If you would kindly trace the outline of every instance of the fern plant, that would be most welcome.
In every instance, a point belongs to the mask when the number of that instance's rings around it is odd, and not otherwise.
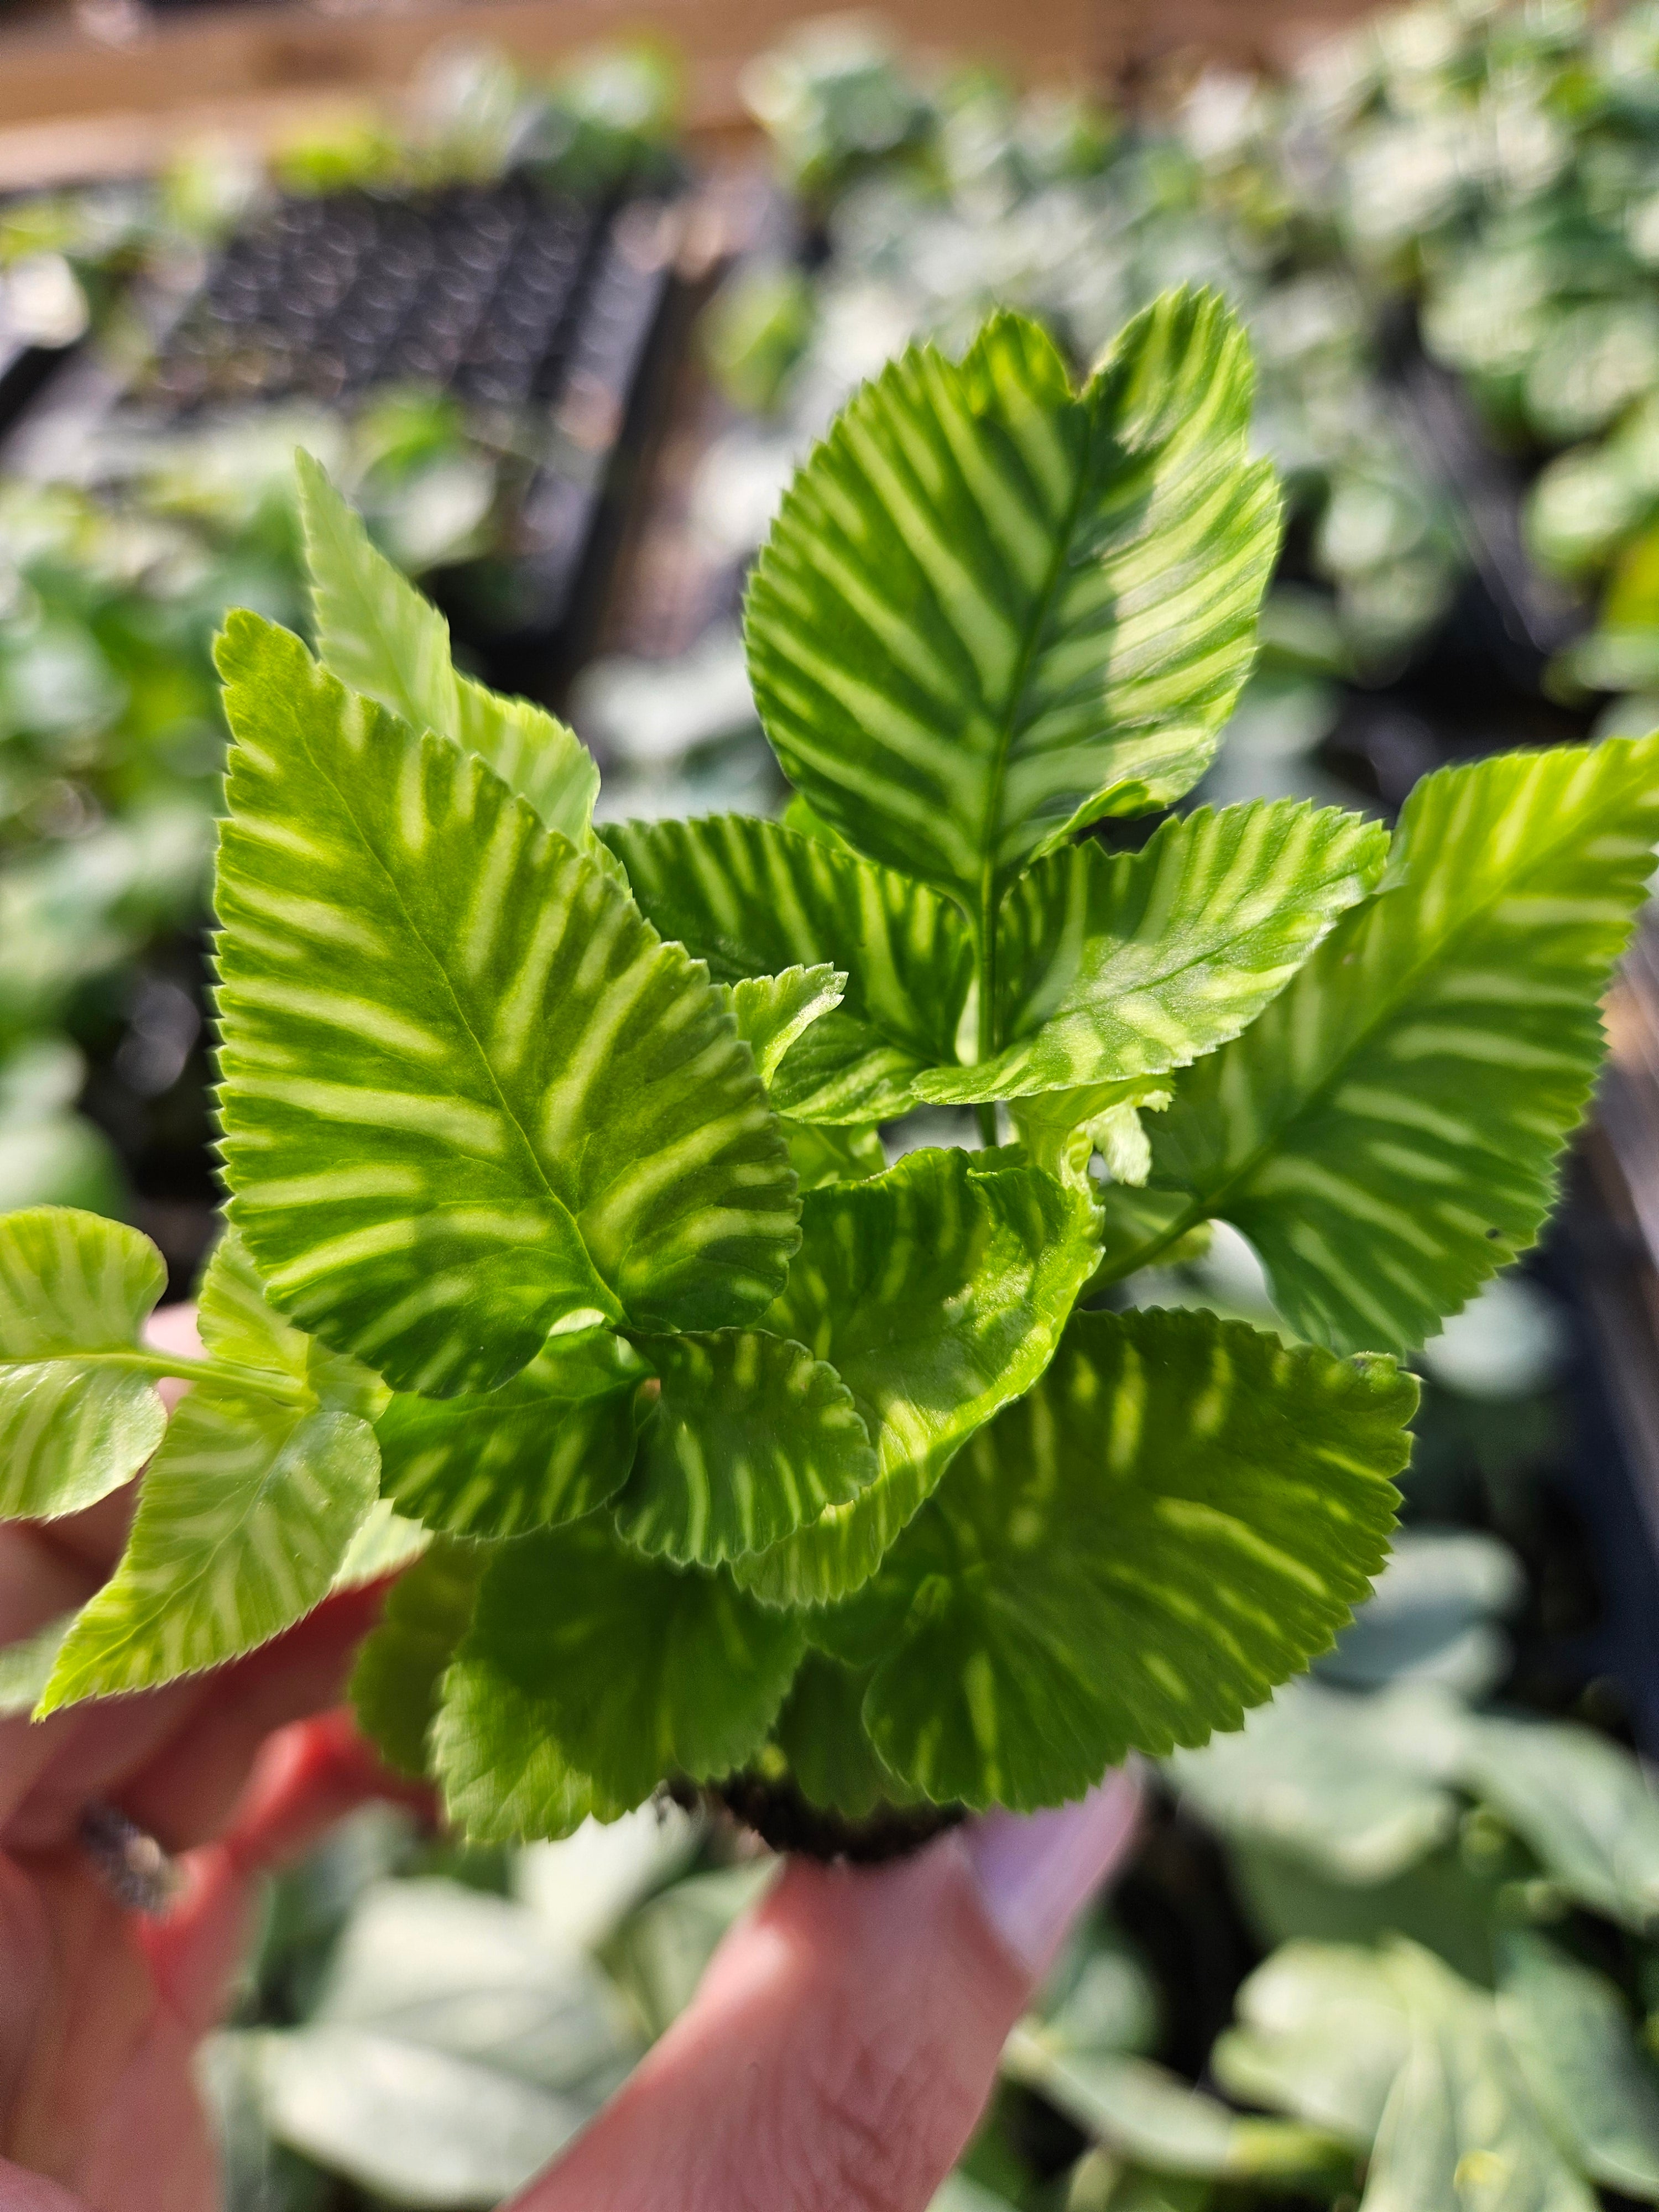
[[[145,1347],[160,1260],[131,1229],[44,1208],[0,1222],[0,1512],[33,1518],[82,1508],[149,1465],[128,1550],[109,1584],[34,1650],[42,1713],[219,1663],[282,1631],[339,1583],[404,1566],[354,1683],[362,1718],[396,1764],[429,1775],[473,1837],[555,1836],[672,1786],[717,1786],[768,1831],[854,1850],[915,1836],[961,1808],[1073,1798],[1133,1747],[1158,1753],[1231,1728],[1333,1638],[1385,1557],[1415,1384],[1396,1362],[1536,1235],[1601,1050],[1596,1001],[1644,893],[1659,824],[1659,738],[1498,758],[1428,778],[1396,829],[1291,801],[1172,814],[1137,849],[1091,830],[1171,807],[1204,774],[1245,673],[1279,529],[1271,472],[1247,454],[1251,369],[1243,335],[1212,295],[1174,293],[1129,325],[1080,391],[1039,327],[1000,315],[960,362],[914,349],[857,394],[794,480],[750,586],[746,626],[756,698],[797,796],[785,819],[592,824],[596,767],[562,725],[456,672],[442,621],[379,556],[314,465],[301,472],[319,652],[249,612],[230,617],[218,649],[234,744],[216,875],[222,1116],[230,1223],[200,1289],[201,1361]],[[1255,1241],[1296,1341],[1190,1311],[1124,1310],[1113,1286],[1220,1218]],[[935,1108],[977,1109],[982,1142],[885,1153],[877,1129]],[[153,1387],[167,1373],[194,1385],[168,1424]]]

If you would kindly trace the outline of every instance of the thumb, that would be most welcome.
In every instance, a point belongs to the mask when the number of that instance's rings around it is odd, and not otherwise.
[[[27,2172],[0,2158],[0,2212],[88,2212],[80,2198],[70,2196],[55,2184]]]
[[[714,1960],[697,1997],[577,2144],[517,2202],[513,2212],[724,2212],[749,2204],[774,2212],[923,2212],[971,2132],[989,2094],[1006,2036],[1054,1957],[1072,1917],[1127,1852],[1140,1796],[1133,1777],[1120,1771],[1079,1804],[1024,1819],[998,1814],[945,1837],[910,1860],[873,1870],[794,1862],[760,1911],[732,1932]]]

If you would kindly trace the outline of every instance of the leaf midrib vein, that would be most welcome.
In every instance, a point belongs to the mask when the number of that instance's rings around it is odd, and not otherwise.
[[[1022,644],[991,756],[989,784],[981,823],[982,852],[977,923],[980,993],[978,1056],[982,1060],[993,1057],[997,1048],[995,930],[1000,901],[996,886],[997,827],[1014,734],[1031,683],[1037,652],[1048,629],[1095,465],[1096,415],[1085,399],[1067,402],[1087,410],[1086,446],[1050,562]]]
[[[470,1022],[444,960],[417,923],[396,879],[365,830],[345,793],[313,750],[308,734],[302,730],[301,741],[323,782],[334,793],[359,842],[382,878],[410,933],[430,960],[452,1004],[457,1023],[475,1054],[502,1113],[524,1148],[539,1184],[554,1207],[564,1214],[597,1281],[615,1297],[593,1262],[576,1216],[554,1189],[527,1130],[508,1102],[485,1048]],[[508,792],[507,803],[527,816],[532,826],[544,836],[549,835],[526,802]],[[422,732],[411,732],[413,744],[419,750],[428,741]],[[467,757],[456,748],[464,772]],[[434,735],[431,742],[447,743]]]
[[[1455,926],[1446,930],[1424,951],[1390,994],[1378,1001],[1371,1018],[1353,1036],[1340,1059],[1270,1135],[1233,1171],[1204,1197],[1197,1197],[1172,1228],[1139,1255],[1126,1273],[1153,1263],[1162,1253],[1203,1220],[1222,1217],[1220,1208],[1284,1143],[1295,1125],[1324,1103],[1384,1022],[1394,1018],[1425,971],[1443,955],[1448,946],[1486,920],[1500,900],[1512,896],[1541,868],[1588,833],[1592,822],[1614,805],[1610,799],[1590,817],[1530,854],[1525,870],[1496,885],[1489,896],[1465,912]],[[1352,913],[1364,915],[1377,908],[1393,889],[1406,890],[1404,884],[1378,892]],[[1330,941],[1328,936],[1316,950],[1315,957]],[[1243,1042],[1249,1035],[1249,1028],[1233,1042]]]

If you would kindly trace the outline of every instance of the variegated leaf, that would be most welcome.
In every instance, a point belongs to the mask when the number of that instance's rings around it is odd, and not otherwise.
[[[414,730],[431,730],[481,756],[513,790],[526,799],[547,825],[580,846],[588,837],[599,778],[596,764],[572,731],[531,702],[497,696],[453,670],[447,623],[442,616],[372,544],[359,517],[334,489],[321,466],[303,451],[296,456],[301,521],[319,659],[349,688],[378,702]]]
[[[1469,2204],[1486,2212],[1595,2212],[1597,2199],[1564,2155],[1536,2106],[1485,1992],[1472,1987],[1430,1952],[1396,1939],[1388,1956],[1390,1982],[1404,2005],[1409,2031],[1406,2056],[1382,2115],[1362,2203],[1363,2212],[1425,2212],[1430,2207]]]
[[[82,1610],[65,1640],[37,1711],[40,1717],[82,1698],[142,1690],[222,1662],[257,1647],[299,1620],[325,1595],[356,1529],[375,1501],[379,1464],[372,1430],[362,1418],[303,1399],[293,1402],[201,1381],[179,1405],[146,1475],[128,1546],[114,1575]]]
[[[638,1338],[638,1346],[660,1380],[660,1400],[642,1435],[634,1473],[614,1509],[615,1522],[626,1542],[647,1553],[708,1566],[767,1549],[834,1507],[847,1506],[878,1478],[877,1458],[850,1391],[837,1373],[798,1344],[757,1329]]]
[[[431,1533],[417,1522],[398,1514],[383,1495],[359,1525],[330,1584],[331,1593],[363,1588],[401,1573],[425,1554],[433,1541]]]
[[[1203,1312],[1079,1313],[1041,1382],[975,1437],[890,1554],[862,1612],[884,1605],[892,1632],[863,1707],[877,1753],[911,1787],[937,1801],[1029,1808],[1078,1796],[1133,1749],[1161,1754],[1231,1727],[1333,1638],[1384,1561],[1417,1387],[1389,1358],[1345,1361]]]
[[[1006,1402],[1029,1389],[1048,1364],[1074,1299],[1097,1259],[1095,1206],[1088,1190],[1036,1167],[983,1164],[962,1151],[914,1151],[884,1176],[811,1192],[803,1202],[804,1243],[785,1291],[763,1319],[766,1328],[801,1342],[842,1376],[877,1449],[879,1479],[849,1504],[835,1507],[771,1552],[737,1564],[738,1580],[770,1604],[819,1606],[864,1583],[967,1439]]]
[[[679,947],[661,943],[617,885],[562,837],[544,830],[483,763],[430,736],[418,737],[343,688],[284,630],[237,613],[220,643],[234,746],[217,881],[225,1152],[235,1218],[274,1302],[307,1329],[408,1389],[449,1395],[491,1389],[526,1365],[553,1328],[608,1317],[662,1328],[724,1326],[751,1318],[776,1294],[798,1238],[794,1177],[750,1057],[700,971]]]
[[[772,1090],[776,1084],[780,1066],[796,1042],[812,1024],[835,1009],[844,994],[847,978],[826,963],[810,967],[793,966],[773,976],[746,978],[722,989],[732,1009],[738,1034],[750,1045],[763,1082]]]
[[[503,1538],[579,1516],[605,1503],[625,1482],[635,1457],[638,1430],[647,1411],[650,1370],[643,1359],[609,1329],[596,1328],[554,1336],[526,1368],[494,1391],[438,1400],[394,1393],[377,1424],[383,1492],[402,1511],[432,1528],[477,1538]]]
[[[449,1814],[476,1842],[568,1835],[589,1816],[612,1820],[648,1797],[665,1774],[708,1779],[737,1767],[763,1740],[799,1661],[805,1641],[799,1617],[772,1611],[744,1597],[725,1572],[678,1569],[631,1553],[596,1519],[526,1537],[495,1554],[481,1589],[473,1626],[447,1677],[431,1742]]]
[[[1011,1103],[1011,1118],[1021,1145],[1034,1160],[1059,1172],[1060,1164],[1076,1148],[1079,1132],[1090,1151],[1099,1150],[1103,1156],[1121,1147],[1125,1116],[1135,1117],[1139,1110],[1164,1110],[1174,1095],[1159,1079],[1133,1078],[1119,1082],[1097,1084],[1028,1094]],[[1123,1176],[1108,1161],[1114,1182],[1139,1185],[1145,1176]]]
[[[360,1723],[392,1767],[416,1779],[428,1772],[427,1740],[439,1704],[441,1682],[471,1622],[480,1583],[492,1554],[489,1547],[440,1537],[392,1589],[381,1619],[360,1650],[350,1681],[350,1698]]]
[[[373,1423],[387,1402],[389,1393],[379,1376],[355,1359],[331,1351],[281,1316],[269,1302],[246,1248],[236,1230],[229,1228],[220,1237],[197,1290],[197,1326],[204,1344],[216,1363],[263,1379],[266,1387],[277,1379],[310,1395],[319,1406],[350,1413]]]
[[[1498,2019],[1552,2136],[1571,2149],[1575,2162],[1594,2180],[1625,2197],[1659,2203],[1659,2091],[1650,2057],[1638,2045],[1624,1997],[1615,1983],[1530,1929],[1505,1929],[1499,1940]]]
[[[803,1194],[836,1182],[864,1180],[884,1172],[889,1163],[875,1128],[800,1122],[785,1120],[782,1123],[792,1163]]]
[[[641,909],[665,936],[683,943],[721,981],[771,975],[793,966],[829,964],[848,976],[841,1005],[816,1020],[792,1053],[775,1104],[799,1119],[832,1122],[868,1122],[900,1115],[915,1103],[914,1078],[921,1069],[957,1058],[957,1039],[973,976],[972,946],[961,916],[950,902],[888,869],[877,868],[836,847],[775,823],[729,815],[690,822],[627,823],[603,834],[623,862]]]
[[[46,1517],[81,1510],[129,1480],[159,1446],[167,1417],[140,1350],[143,1327],[166,1286],[166,1269],[155,1248],[136,1231],[99,1217],[64,1208],[39,1206],[0,1217],[0,1518]]]
[[[1139,854],[1115,855],[1088,842],[1038,862],[1007,896],[998,927],[994,994],[998,1053],[970,1067],[934,1069],[916,1079],[917,1095],[933,1102],[977,1102],[1155,1075],[1185,1065],[1240,1033],[1284,988],[1339,916],[1374,889],[1388,854],[1384,829],[1340,810],[1286,800],[1201,811],[1166,823]]]
[[[959,364],[927,345],[914,347],[856,394],[792,484],[751,578],[745,615],[750,675],[763,726],[787,772],[823,819],[859,851],[958,897],[987,939],[1002,890],[1030,860],[1102,815],[1144,812],[1184,793],[1207,764],[1250,662],[1256,614],[1279,541],[1272,468],[1247,458],[1252,375],[1244,334],[1217,295],[1169,293],[1126,327],[1081,393],[1073,392],[1060,355],[1037,325],[1013,313],[994,317]]]
[[[1347,916],[1251,1030],[1177,1081],[1176,1105],[1154,1126],[1152,1188],[1186,1200],[1154,1243],[1127,1257],[1142,1265],[1198,1221],[1219,1215],[1250,1237],[1267,1265],[1277,1304],[1298,1331],[1339,1349],[1413,1347],[1534,1238],[1555,1197],[1557,1154],[1584,1109],[1603,1048],[1597,1003],[1645,895],[1659,827],[1659,737],[1499,757],[1426,777],[1407,801],[1381,897]]]

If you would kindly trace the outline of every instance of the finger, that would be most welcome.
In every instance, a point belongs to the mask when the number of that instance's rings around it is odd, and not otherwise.
[[[81,1607],[106,1578],[122,1552],[136,1508],[138,1484],[131,1481],[84,1511],[48,1521],[0,1528],[0,1647],[30,1636],[52,1620]],[[131,1705],[106,1711],[96,1723],[86,1713],[65,1714],[39,1728],[21,1714],[0,1721],[0,1829],[4,1829],[45,1771],[75,1749],[93,1784],[130,1763],[177,1721],[193,1693],[173,1697],[166,1706],[151,1705],[137,1718]],[[152,1316],[144,1333],[149,1340],[167,1350],[200,1353],[191,1305],[164,1309]],[[25,1848],[50,1839],[38,1826],[20,1838]],[[173,1403],[184,1385],[165,1382],[161,1395]],[[111,1711],[125,1716],[112,1723]]]
[[[257,1876],[297,1856],[338,1820],[363,1802],[388,1797],[429,1815],[434,1808],[429,1792],[392,1774],[382,1765],[343,1711],[283,1729],[264,1745],[229,1828],[221,1840],[189,1854],[185,1892],[164,1919],[143,1924],[139,1934],[162,1998],[194,2035],[205,2033],[218,2019],[247,1941]]]
[[[910,1860],[873,1871],[795,1862],[761,1911],[727,1937],[691,2009],[670,2030],[574,2149],[514,2204],[521,2212],[724,2212],[741,2203],[789,2212],[924,2212],[974,2127],[988,2094],[1007,2033],[1054,1955],[1072,1917],[1128,1849],[1139,1805],[1138,1783],[1120,1772],[1079,1805],[1022,1820],[1000,1814],[945,1838]]]
[[[8,1814],[0,1803],[0,1840],[9,1848],[38,1852],[70,1837],[88,1798],[108,1797],[172,1851],[209,1840],[223,1827],[263,1741],[276,1728],[338,1703],[356,1647],[379,1615],[389,1584],[383,1582],[335,1595],[279,1637],[234,1663],[155,1691],[92,1702],[41,1723],[0,1723],[0,1774],[14,1786],[26,1771],[28,1784]],[[4,1732],[21,1728],[30,1741],[14,1752]]]
[[[152,1314],[143,1331],[145,1340],[157,1349],[195,1359],[202,1357],[204,1350],[197,1324],[197,1308],[192,1302],[161,1308]],[[157,1389],[170,1410],[189,1386],[183,1379],[168,1377],[157,1383]]]
[[[8,2161],[0,2159],[0,2212],[88,2212],[82,2201],[68,2194],[57,2185],[28,2173]]]
[[[222,1833],[267,1739],[276,1730],[339,1705],[358,1645],[380,1617],[390,1583],[383,1582],[337,1594],[268,1645],[207,1678],[207,1692],[184,1727],[174,1731],[118,1791],[121,1808],[174,1852],[199,1844]]]

